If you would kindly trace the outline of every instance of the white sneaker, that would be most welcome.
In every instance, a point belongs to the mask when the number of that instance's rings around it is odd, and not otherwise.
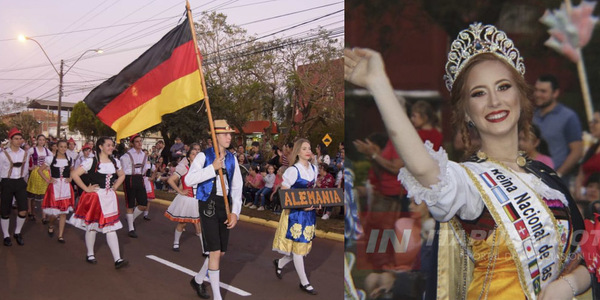
[[[253,204],[248,208],[252,209],[256,209],[257,207],[257,206]]]
[[[324,213],[321,219],[324,220],[328,220],[330,218],[329,214],[325,213]]]
[[[251,202],[247,202],[244,206],[247,207],[249,207],[253,204]]]
[[[264,211],[264,206],[260,206],[257,210],[258,211]]]

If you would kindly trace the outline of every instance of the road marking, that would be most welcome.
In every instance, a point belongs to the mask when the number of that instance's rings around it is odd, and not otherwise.
[[[157,262],[161,263],[174,269],[178,270],[191,276],[194,276],[198,273],[194,271],[174,263],[153,255],[147,255],[146,257]],[[250,293],[240,289],[221,282],[220,283],[220,287],[229,291],[237,294],[241,296],[251,296]],[[204,281],[208,282],[208,278],[205,278]]]

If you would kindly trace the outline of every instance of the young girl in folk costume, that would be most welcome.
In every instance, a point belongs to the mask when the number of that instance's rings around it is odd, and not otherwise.
[[[54,232],[54,221],[59,215],[59,227],[58,242],[65,243],[63,236],[66,219],[66,215],[73,210],[74,202],[74,192],[71,183],[70,174],[73,168],[73,160],[66,155],[67,143],[64,139],[58,142],[58,150],[56,156],[52,156],[46,157],[44,165],[38,169],[39,175],[48,183],[48,187],[46,191],[42,205],[42,209],[49,218],[48,235],[53,238]],[[51,176],[45,175],[48,168]]]
[[[468,151],[473,154],[467,161],[459,163],[449,161],[445,150],[433,151],[430,143],[423,144],[406,114],[395,97],[380,55],[369,49],[344,50],[345,78],[354,84],[365,87],[372,93],[394,145],[405,164],[399,175],[409,194],[418,204],[424,201],[433,217],[445,227],[450,226],[455,231],[441,230],[439,256],[443,257],[444,251],[454,250],[458,256],[454,269],[439,263],[438,274],[447,274],[438,278],[438,297],[444,292],[449,299],[572,299],[574,295],[584,292],[590,285],[590,276],[577,253],[580,234],[573,234],[584,227],[582,218],[567,188],[553,170],[541,163],[519,155],[518,146],[519,130],[529,134],[532,112],[533,91],[525,81],[523,60],[511,40],[493,26],[476,23],[461,32],[452,45],[446,66],[446,86],[450,90],[455,126],[461,128]],[[480,149],[470,149],[469,127],[476,130],[481,138]],[[451,240],[457,247],[453,250],[448,244]]]
[[[119,219],[119,210],[115,191],[123,182],[125,176],[120,166],[120,162],[111,156],[114,149],[114,142],[108,137],[102,137],[97,140],[95,151],[95,156],[83,162],[81,166],[72,172],[71,177],[83,191],[76,210],[69,223],[86,230],[85,241],[87,250],[86,261],[92,264],[97,263],[94,253],[94,245],[97,231],[104,233],[114,259],[116,270],[124,266],[129,262],[121,258],[116,230],[121,229],[122,225]],[[87,172],[91,185],[85,185],[80,176]]]
[[[146,190],[148,201],[147,207],[143,214],[143,219],[147,221],[151,220],[149,216],[150,200],[152,200],[156,198],[154,190],[155,190],[154,182],[156,175],[156,169],[154,165],[155,164],[150,163],[151,167],[146,171],[146,173],[143,178],[144,184]],[[144,153],[148,154],[148,151],[144,149]]]
[[[282,268],[293,260],[295,268],[300,279],[300,289],[312,295],[316,295],[317,293],[308,280],[304,268],[304,257],[310,252],[315,231],[316,219],[315,207],[311,207],[303,209],[284,209],[281,214],[273,243],[273,250],[285,255],[282,258],[273,260],[277,278],[282,279]],[[283,181],[281,189],[298,188],[313,188],[317,178],[317,168],[309,162],[312,157],[310,142],[305,139],[300,139],[295,142],[291,155],[290,160],[294,165],[288,168],[283,175]]]
[[[179,252],[179,241],[186,224],[190,223],[194,225],[196,229],[196,235],[199,236],[202,245],[202,237],[200,227],[200,217],[198,205],[198,201],[194,196],[194,188],[185,184],[185,178],[188,172],[190,166],[198,153],[198,150],[194,149],[190,149],[186,155],[189,164],[179,164],[176,169],[174,174],[167,181],[177,193],[174,199],[164,214],[170,220],[178,223],[174,234],[173,251]],[[178,179],[180,181],[180,185],[175,184]]]
[[[30,159],[29,163],[30,169],[30,174],[27,187],[28,197],[28,215],[31,220],[35,220],[33,200],[41,201],[44,197],[48,184],[41,176],[37,170],[44,165],[46,157],[53,157],[52,153],[45,147],[46,143],[46,138],[43,134],[39,134],[36,139],[37,143],[35,147],[30,148],[28,152]],[[47,222],[44,214],[43,216],[43,224]],[[49,177],[47,169],[44,174]]]

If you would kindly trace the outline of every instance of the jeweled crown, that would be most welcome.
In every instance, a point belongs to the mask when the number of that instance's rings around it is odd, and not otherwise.
[[[492,53],[505,60],[511,65],[523,76],[525,72],[525,68],[523,60],[511,39],[508,38],[504,32],[491,25],[484,26],[480,23],[474,23],[469,26],[469,28],[461,31],[458,36],[452,43],[450,51],[448,54],[448,60],[445,67],[446,75],[444,75],[444,79],[447,89],[451,92],[454,81],[463,68],[471,58],[483,53]]]

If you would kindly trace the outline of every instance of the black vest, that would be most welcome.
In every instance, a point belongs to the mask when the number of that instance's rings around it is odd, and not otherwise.
[[[60,172],[60,168],[55,166],[57,162],[57,159],[55,155],[50,165],[50,169],[51,177],[54,178],[60,178],[61,176]],[[62,177],[65,178],[69,178],[70,176],[70,171],[72,160],[72,159],[67,156],[67,160],[68,164],[65,168],[64,166]]]
[[[118,177],[116,173],[116,172],[112,174],[106,174],[100,173],[98,172],[99,164],[99,163],[96,157],[95,158],[94,156],[92,165],[89,171],[88,172],[88,177],[91,184],[97,184],[101,188],[106,188],[106,176],[109,175],[113,175],[110,179],[110,186],[112,187],[114,183],[117,179]],[[116,162],[113,161],[113,165],[115,166],[115,170],[117,170]]]

